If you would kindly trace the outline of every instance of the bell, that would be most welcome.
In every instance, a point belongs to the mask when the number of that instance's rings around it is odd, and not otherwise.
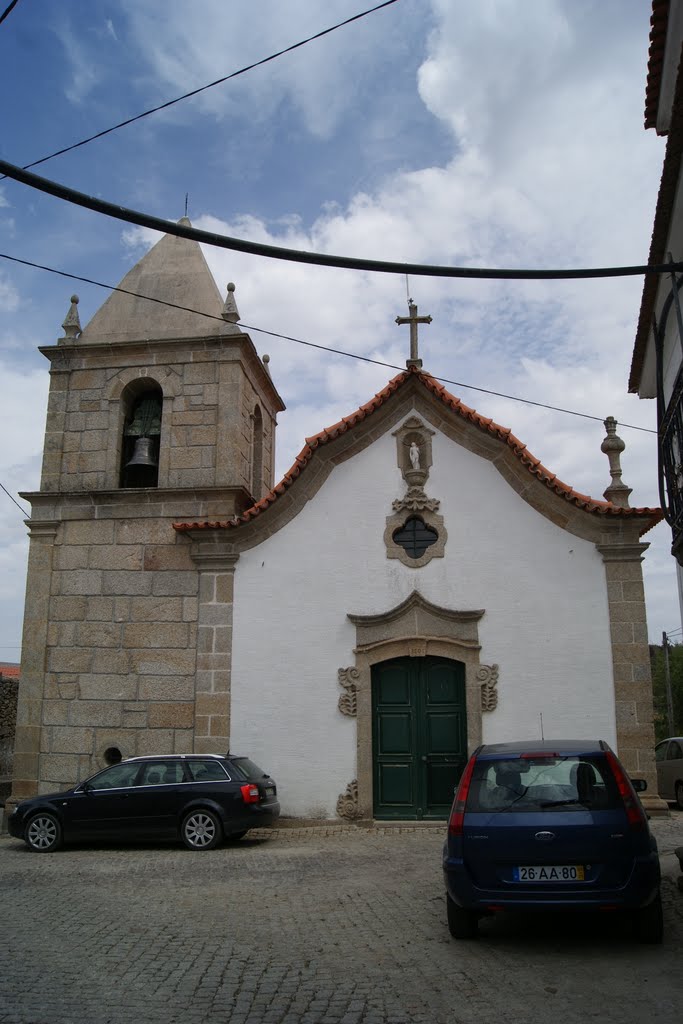
[[[158,464],[152,453],[153,439],[145,437],[139,437],[136,441],[132,457],[126,465],[126,469],[133,466],[147,466],[156,467]]]

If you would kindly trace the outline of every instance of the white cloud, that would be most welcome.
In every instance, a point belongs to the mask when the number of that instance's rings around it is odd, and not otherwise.
[[[197,88],[279,51],[360,12],[357,4],[343,0],[329,0],[323,5],[311,4],[304,0],[291,0],[286,6],[276,0],[260,0],[257,17],[253,16],[253,5],[244,0],[231,3],[228,15],[223,0],[194,0],[191,19],[182,5],[167,4],[166,0],[127,0],[123,5],[129,19],[131,35],[153,75],[154,86],[164,98]],[[168,116],[181,119],[194,116],[193,108],[221,119],[244,118],[261,125],[290,106],[303,120],[312,135],[328,139],[341,117],[355,108],[354,101],[380,65],[402,53],[403,44],[395,28],[404,16],[398,7],[379,12],[269,63],[265,69],[258,68],[201,94],[190,106],[174,107]]]
[[[0,311],[5,312],[12,312],[19,308],[19,296],[17,291],[10,281],[7,280],[4,274],[0,273]]]
[[[249,124],[251,135],[268,131],[294,111],[308,133],[336,145],[338,129],[383,112],[372,131],[378,149],[403,110],[384,93],[398,82],[382,64],[409,48],[422,48],[425,56],[416,83],[424,121],[445,135],[449,150],[436,156],[426,131],[405,166],[395,152],[382,180],[312,211],[307,205],[307,185],[319,173],[314,157],[302,176],[300,206],[291,209],[276,201],[287,161],[269,168],[264,184],[277,214],[269,220],[257,200],[241,203],[231,195],[193,196],[193,224],[206,229],[287,247],[372,258],[476,266],[583,266],[645,262],[662,157],[662,141],[641,129],[647,50],[647,15],[608,0],[599,5],[555,0],[478,0],[432,0],[432,5],[398,4],[293,54],[174,109],[170,117],[206,124],[207,139],[215,140],[215,118],[226,122],[226,153],[234,144],[232,127]],[[412,277],[409,283],[411,295],[434,323],[421,329],[421,352],[427,371],[460,384],[447,386],[465,402],[510,428],[547,467],[578,490],[600,498],[609,480],[608,462],[600,450],[603,417],[653,427],[655,403],[642,403],[625,392],[642,283],[639,278],[585,282],[506,282]],[[408,350],[407,329],[395,326],[394,317],[406,313],[406,283],[402,277],[324,269],[212,249],[205,252],[221,291],[233,279],[243,323],[403,366]],[[357,5],[337,0],[326,5],[261,3],[255,16],[253,3],[197,0],[190,20],[182,6],[159,0],[127,0],[122,6],[138,57],[138,81],[161,99],[200,85],[358,10]],[[278,475],[288,468],[306,438],[366,402],[396,372],[252,331],[257,350],[270,353],[273,379],[288,407],[278,426]],[[644,563],[654,632],[674,627],[678,614],[666,526],[647,536],[653,546]],[[657,504],[656,448],[651,434],[618,428],[627,445],[622,467],[635,504]],[[124,271],[160,236],[131,227],[111,262]],[[598,421],[580,419],[466,389],[464,383],[598,416]],[[158,163],[136,166],[135,190],[154,190],[172,168]],[[357,134],[339,145],[338,159],[354,181]],[[22,457],[31,460],[43,441],[33,437]],[[91,86],[87,71],[77,93],[85,99]],[[69,56],[77,61],[83,40],[76,38]],[[423,25],[432,10],[428,39]]]
[[[81,41],[73,30],[63,22],[57,30],[57,35],[65,56],[70,72],[70,81],[65,90],[65,94],[68,100],[75,105],[81,106],[98,83],[101,76],[97,62],[93,59],[92,50]]]

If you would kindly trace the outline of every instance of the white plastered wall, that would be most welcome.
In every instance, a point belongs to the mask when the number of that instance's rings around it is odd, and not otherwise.
[[[509,486],[492,465],[437,432],[433,438],[433,464],[424,490],[438,500],[448,534],[445,556],[416,571],[387,556],[382,534],[392,501],[406,492],[397,464],[395,439],[390,431],[371,446],[335,468],[312,500],[279,533],[240,555],[235,574],[231,718],[231,750],[246,752],[277,778],[283,815],[333,818],[338,797],[356,775],[356,720],[339,713],[337,670],[354,665],[355,629],[346,614],[375,614],[389,611],[416,589],[430,602],[454,610],[485,609],[479,628],[482,663],[499,665],[498,708],[482,717],[484,742],[540,737],[541,713],[545,737],[602,738],[616,746],[613,680],[605,574],[602,560],[594,545],[567,533],[533,510]]]

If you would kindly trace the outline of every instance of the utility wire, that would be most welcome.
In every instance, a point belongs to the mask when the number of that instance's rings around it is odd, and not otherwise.
[[[0,252],[0,258],[64,277],[166,306],[195,314],[222,323],[226,323],[222,317],[116,286],[111,285],[16,257]],[[249,331],[253,331],[283,340],[287,340],[304,346],[394,370],[405,371],[403,367],[359,354],[308,341],[240,322],[242,327]],[[434,375],[429,375],[439,382],[520,403],[603,423],[605,417],[588,414],[495,391]],[[658,431],[646,427],[620,422],[620,427],[651,433]]]
[[[0,159],[0,172],[13,179],[52,196],[122,221],[220,248],[292,262],[345,269],[383,273],[429,277],[516,280],[541,280],[582,279],[669,274],[683,270],[683,262],[671,262],[661,265],[645,265],[602,268],[538,270],[522,269],[516,270],[441,266],[335,256],[262,244],[202,230],[140,212],[93,197],[32,173],[6,161]]]
[[[397,2],[397,0],[385,0],[385,2],[351,17],[313,35],[232,73],[125,120],[82,140],[25,165],[24,169],[33,167],[85,145],[152,114],[168,108],[184,100],[192,97],[276,59],[305,45]],[[18,0],[15,0],[2,17],[4,18]]]
[[[29,514],[22,507],[14,498],[11,493],[7,490],[0,481],[0,487],[20,510],[25,517],[30,518]]]
[[[0,24],[5,20],[14,8],[19,1],[20,0],[12,0],[12,1],[5,10],[0,16]]]

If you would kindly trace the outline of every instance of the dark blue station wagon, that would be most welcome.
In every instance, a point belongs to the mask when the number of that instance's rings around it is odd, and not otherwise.
[[[34,852],[49,852],[70,841],[117,840],[152,838],[180,839],[191,850],[209,850],[225,839],[241,839],[249,829],[273,825],[279,817],[280,809],[275,781],[248,758],[229,755],[162,755],[131,758],[110,766],[69,790],[40,796],[20,802],[8,820],[9,834],[25,841]]]
[[[612,749],[603,741],[532,741],[480,746],[471,756],[456,791],[443,856],[450,934],[459,939],[476,937],[480,917],[506,910],[613,910],[629,913],[640,941],[654,943],[662,940],[662,915],[659,860],[656,843],[636,791],[645,789],[645,782],[631,781]]]

